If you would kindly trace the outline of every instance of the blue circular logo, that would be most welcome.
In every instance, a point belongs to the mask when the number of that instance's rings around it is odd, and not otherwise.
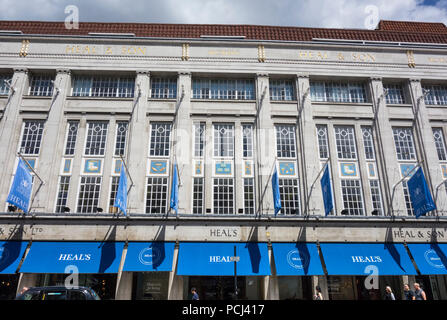
[[[300,254],[298,250],[291,250],[287,255],[287,261],[290,266],[296,269],[303,269],[309,262],[308,256]]]
[[[445,268],[444,264],[442,263],[441,259],[436,253],[433,249],[428,249],[424,254],[424,256],[427,262],[432,266],[436,268]]]
[[[151,265],[156,264],[160,261],[161,255],[158,249],[156,248],[151,247],[147,247],[140,251],[139,258],[139,260],[142,264],[150,266]]]

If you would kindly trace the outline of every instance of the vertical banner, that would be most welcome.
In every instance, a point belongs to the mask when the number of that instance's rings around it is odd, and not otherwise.
[[[326,165],[326,167],[324,171],[324,173],[320,181],[322,190],[324,207],[325,209],[325,215],[327,216],[333,209],[332,188],[330,178],[329,169],[329,165]]]
[[[121,167],[119,183],[118,188],[115,199],[114,207],[116,207],[120,209],[126,216],[127,214],[127,177],[125,171],[124,164],[122,164]]]
[[[31,198],[32,190],[32,176],[27,166],[20,157],[17,167],[12,186],[8,196],[6,202],[11,204],[17,207],[23,211],[23,212],[28,213]]]
[[[425,178],[423,171],[421,167],[419,167],[415,174],[409,179],[407,183],[411,201],[414,211],[416,218],[418,218],[428,212],[436,209],[436,205],[435,205],[431,194],[427,184]]]
[[[277,214],[281,209],[282,208],[280,196],[279,181],[278,174],[276,166],[276,162],[275,165],[275,169],[274,173],[272,177],[272,187],[273,193],[274,207],[275,217]]]
[[[178,192],[179,188],[178,175],[177,163],[175,163],[174,166],[172,181],[171,191],[170,208],[173,209],[178,215]]]

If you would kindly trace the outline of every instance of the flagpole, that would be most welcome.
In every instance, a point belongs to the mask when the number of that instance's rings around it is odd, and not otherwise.
[[[331,158],[332,157],[328,157],[328,158],[320,170],[316,178],[312,184],[310,188],[309,194],[308,195],[306,199],[305,210],[304,214],[305,213],[308,212],[308,207],[310,198],[316,182],[320,176],[323,171],[325,170],[326,166],[329,162]]]
[[[276,166],[277,160],[277,156],[275,156],[275,160],[272,167],[269,177],[267,180],[267,183],[262,194],[261,198],[259,202],[258,209],[257,211],[259,212],[259,216],[262,215],[261,209],[261,205],[263,201],[263,199],[265,195],[265,193],[269,184],[270,179],[273,173],[274,169]],[[257,213],[255,216],[256,218],[258,215]]]
[[[425,160],[421,160],[421,161],[417,163],[417,165],[412,168],[403,178],[393,185],[392,190],[391,201],[390,206],[391,204],[391,211],[393,218],[394,216],[394,214],[393,201],[396,187],[406,179],[415,169],[419,168],[424,161]]]

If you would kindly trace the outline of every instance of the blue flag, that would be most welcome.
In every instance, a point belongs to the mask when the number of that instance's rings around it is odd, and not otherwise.
[[[325,215],[327,216],[333,209],[332,189],[329,172],[329,167],[327,164],[326,167],[324,171],[324,173],[320,181],[322,190],[324,206],[325,210]]]
[[[418,218],[428,212],[436,209],[436,206],[434,202],[431,194],[427,184],[425,178],[423,171],[421,167],[419,167],[415,174],[408,180],[407,184],[411,202],[413,207],[416,218]]]
[[[31,198],[32,190],[32,176],[27,166],[24,161],[20,157],[17,167],[12,186],[6,201],[22,210],[23,212],[28,213]]]
[[[277,214],[281,209],[282,208],[280,196],[279,181],[277,169],[275,163],[275,169],[274,173],[272,177],[272,187],[273,193],[274,207],[275,217]]]
[[[120,174],[118,189],[116,193],[115,201],[114,206],[115,207],[119,208],[126,216],[127,214],[127,176],[125,172],[124,164],[122,164]]]
[[[178,175],[177,164],[175,164],[174,167],[172,181],[171,191],[170,208],[173,209],[178,215],[178,192],[179,188]]]

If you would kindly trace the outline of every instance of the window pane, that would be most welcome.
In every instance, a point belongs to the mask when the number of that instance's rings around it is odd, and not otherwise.
[[[300,201],[299,192],[298,179],[279,179],[279,186],[281,201],[282,208],[281,209],[281,214],[290,215],[300,215]]]
[[[233,196],[234,198],[233,189],[233,178],[213,178],[213,202],[214,214],[234,214],[234,209]]]
[[[100,193],[101,183],[101,176],[87,177],[83,176],[85,177],[81,177],[79,196],[78,201],[77,212],[84,213],[91,213],[96,212],[96,208],[98,207]]]
[[[39,155],[44,125],[44,121],[24,121],[24,127],[20,146],[21,146],[20,152],[27,155]]]
[[[74,155],[79,125],[79,121],[70,121],[68,122],[67,131],[67,138],[65,151],[65,155]]]
[[[355,142],[354,127],[348,126],[334,126],[335,136],[338,158],[341,159],[356,159],[357,157]]]
[[[104,122],[88,122],[87,141],[86,139],[85,154],[88,155],[94,155],[101,156],[105,154],[106,141],[107,137],[108,123]]]
[[[168,187],[168,177],[159,178],[161,177],[149,177],[147,180],[146,206],[146,213],[155,214],[166,214],[167,207]]]
[[[362,192],[359,180],[341,180],[343,203],[344,209],[348,210],[348,215],[363,215],[364,213],[363,203]]]
[[[55,211],[58,213],[63,212],[63,207],[65,207],[67,203],[68,195],[69,188],[70,176],[61,176],[60,178],[59,189],[57,198],[56,209]]]
[[[234,129],[233,125],[229,124],[214,124],[214,157],[234,157]]]
[[[415,149],[413,141],[412,128],[393,128],[393,133],[396,150],[398,160],[415,160],[416,158]]]
[[[150,156],[169,156],[170,152],[170,145],[171,123],[152,123],[151,126],[150,153]]]
[[[277,157],[280,158],[296,158],[296,146],[295,125],[276,125],[276,135]]]
[[[52,96],[53,92],[53,84],[54,76],[48,75],[32,75],[30,79],[29,92],[30,95],[35,96]]]

